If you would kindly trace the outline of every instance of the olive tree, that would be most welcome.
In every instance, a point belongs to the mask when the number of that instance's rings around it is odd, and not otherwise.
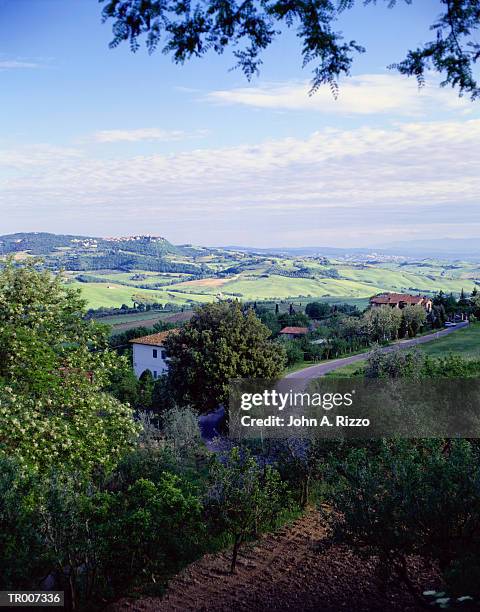
[[[478,444],[467,440],[394,440],[384,441],[372,451],[369,447],[353,449],[346,458],[337,462],[331,473],[335,485],[332,501],[336,511],[325,515],[339,538],[367,554],[377,556],[382,569],[393,578],[405,584],[415,598],[423,603],[421,593],[427,584],[420,591],[409,568],[409,558],[416,555],[439,567],[453,593],[459,595],[478,595],[480,541],[478,531],[480,516],[480,468]]]
[[[402,326],[406,335],[410,337],[415,337],[424,325],[427,319],[427,314],[423,306],[416,304],[406,305],[402,310]]]
[[[393,308],[386,306],[372,308],[363,315],[362,320],[364,327],[369,338],[374,341],[387,342],[398,337],[398,335],[402,319],[401,309]]]
[[[262,530],[272,526],[282,510],[282,501],[285,496],[285,484],[281,481],[279,473],[270,466],[261,467],[247,450],[234,447],[228,456],[223,460],[217,458],[213,463],[210,474],[211,484],[207,500],[207,508],[211,519],[222,530],[230,534],[233,540],[233,547],[231,565],[231,573],[235,572],[237,558],[240,545],[248,538],[258,535]]]

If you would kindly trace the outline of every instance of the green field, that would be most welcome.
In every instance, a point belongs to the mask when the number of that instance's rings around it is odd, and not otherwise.
[[[453,333],[427,343],[413,347],[423,353],[432,357],[442,357],[450,353],[459,354],[468,359],[476,359],[480,360],[480,322],[458,330]],[[352,364],[348,365],[327,374],[328,377],[350,377],[363,370],[365,366],[365,359]]]
[[[320,255],[270,254],[266,251],[259,252],[187,245],[174,245],[159,236],[134,236],[119,238],[99,238],[38,233],[2,236],[3,257],[10,252],[18,259],[36,255],[41,255],[47,268],[53,271],[66,270],[67,281],[80,289],[90,308],[132,306],[134,301],[181,304],[197,304],[215,300],[236,298],[247,301],[300,302],[322,300],[331,302],[361,300],[365,306],[370,296],[384,291],[433,295],[440,290],[458,295],[462,289],[468,294],[480,283],[480,263],[471,261],[439,260],[433,258],[415,259],[410,257],[366,252],[353,255],[346,251],[331,257]]]
[[[440,339],[418,346],[422,352],[433,357],[438,357],[450,353],[457,353],[466,358],[473,359],[480,359],[480,323],[476,323],[468,326]]]
[[[107,282],[80,282],[73,280],[72,285],[80,288],[90,307],[132,305],[134,295],[142,296],[145,300],[164,304],[168,302],[177,304],[199,303],[213,301],[216,296],[227,298],[237,298],[249,301],[262,300],[293,300],[308,301],[317,300],[335,302],[356,300],[359,306],[367,306],[369,297],[382,291],[394,291],[432,294],[439,291],[459,293],[463,289],[470,293],[475,285],[473,279],[454,279],[442,277],[440,273],[437,277],[428,278],[418,274],[412,274],[372,267],[365,269],[337,267],[341,278],[294,278],[265,272],[265,266],[260,264],[254,269],[249,269],[226,278],[220,278],[212,272],[212,276],[198,280],[185,280],[185,274],[157,274],[138,271],[148,277],[137,281],[132,280],[133,273],[108,273],[102,276]],[[149,290],[138,286],[160,284],[165,286]]]
[[[118,307],[124,304],[131,306],[133,305],[134,296],[139,296],[147,301],[161,303],[171,303],[180,305],[192,303],[202,303],[214,300],[213,296],[193,294],[187,294],[170,291],[166,289],[151,291],[123,285],[104,283],[86,283],[74,281],[68,284],[71,287],[80,289],[82,295],[87,301],[89,308],[110,307]]]

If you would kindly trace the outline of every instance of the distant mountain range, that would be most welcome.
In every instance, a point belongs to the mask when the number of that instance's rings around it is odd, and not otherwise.
[[[388,251],[397,254],[428,257],[429,256],[444,257],[459,259],[480,259],[480,238],[470,238],[466,239],[450,238],[441,238],[437,239],[432,239],[405,241],[390,244],[381,251]]]
[[[253,253],[303,257],[326,256],[338,257],[387,255],[403,257],[407,259],[416,258],[431,258],[462,259],[480,261],[480,239],[463,239],[443,238],[441,239],[417,240],[398,242],[379,247],[361,247],[353,248],[321,246],[260,248],[240,246],[226,246],[224,249],[249,253]]]

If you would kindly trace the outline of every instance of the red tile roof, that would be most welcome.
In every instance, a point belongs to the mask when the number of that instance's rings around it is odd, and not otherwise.
[[[409,304],[419,304],[429,299],[424,296],[416,295],[405,294],[395,293],[386,293],[375,296],[370,299],[370,302],[376,304],[397,304],[402,302]]]
[[[307,334],[308,332],[308,328],[306,327],[297,327],[291,326],[293,327],[287,327],[283,328],[280,332],[280,334]]]
[[[149,335],[137,338],[131,339],[129,342],[133,344],[140,344],[156,346],[163,346],[163,344],[168,335],[172,333],[177,333],[179,329],[172,329],[170,330],[164,331]]]

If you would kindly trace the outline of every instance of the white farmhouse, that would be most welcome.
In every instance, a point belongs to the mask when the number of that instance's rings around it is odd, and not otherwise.
[[[168,371],[168,362],[164,346],[164,341],[168,335],[177,330],[169,330],[130,340],[133,350],[133,369],[138,379],[145,370],[149,370],[155,379]]]

